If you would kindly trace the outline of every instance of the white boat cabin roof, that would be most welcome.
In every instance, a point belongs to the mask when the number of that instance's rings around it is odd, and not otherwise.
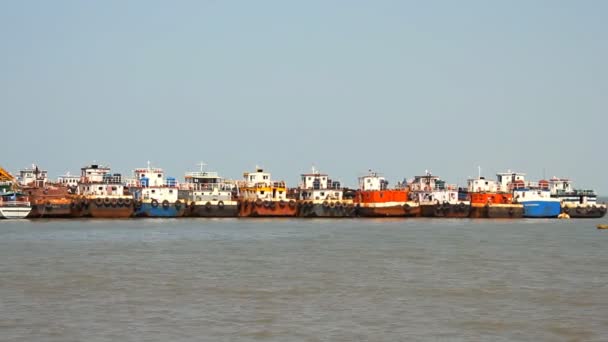
[[[549,185],[551,193],[552,194],[564,193],[568,193],[574,191],[573,184],[573,183],[570,179],[553,177],[549,180]]]
[[[389,184],[387,180],[383,177],[382,177],[376,172],[369,170],[369,174],[359,177],[359,189],[363,191],[368,191],[387,190]]]
[[[196,171],[186,172],[184,177],[186,183],[205,184],[210,184],[221,183],[223,180],[223,178],[219,176],[218,172],[210,171],[205,171],[204,168],[207,165],[203,162],[199,163],[200,170]]]
[[[440,177],[434,176],[429,172],[424,175],[418,176],[414,176],[414,178],[409,185],[411,191],[431,191],[436,188],[437,184],[440,180]]]
[[[81,168],[81,174],[80,183],[121,183],[122,177],[119,173],[113,174],[110,173],[111,169],[108,167],[97,164],[92,164]]]
[[[311,173],[301,174],[301,182],[299,185],[299,189],[311,189],[315,190],[324,189],[341,189],[341,185],[339,181],[333,181],[326,173],[321,173],[313,167]]]
[[[502,191],[501,190],[500,182],[499,184],[497,181],[487,179],[484,177],[480,177],[467,180],[467,190],[470,192],[488,192],[493,193]]]
[[[33,164],[31,168],[26,168],[19,170],[19,174],[17,177],[19,184],[25,186],[25,185],[34,184],[37,186],[44,186],[48,179],[48,174],[47,170],[40,169],[37,165]]]
[[[244,179],[245,187],[253,187],[262,185],[267,186],[272,186],[273,182],[271,179],[271,173],[264,171],[261,167],[256,167],[256,172],[244,172],[243,175]]]
[[[500,172],[496,174],[498,183],[500,184],[501,188],[506,189],[512,188],[515,182],[522,183],[520,182],[525,182],[525,178],[526,174],[509,170],[505,172]]]

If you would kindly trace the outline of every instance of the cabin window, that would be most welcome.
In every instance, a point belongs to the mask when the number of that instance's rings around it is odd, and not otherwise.
[[[320,196],[325,196],[325,194],[326,193],[322,192],[321,191]]]
[[[279,191],[279,194],[283,194],[283,191]]]
[[[268,176],[263,176],[263,179],[266,180],[268,179]]]
[[[155,193],[155,190],[151,190],[151,193]]]
[[[117,187],[113,186],[111,189],[114,191],[118,190],[117,189]]]
[[[144,176],[145,178],[145,174],[141,174],[142,179]]]
[[[161,178],[162,176],[162,174],[158,174],[158,178]]]
[[[172,194],[173,192],[173,190],[169,190],[169,193]]]
[[[264,195],[265,191],[260,191],[260,194],[263,195]]]
[[[98,190],[102,190],[102,187],[98,187]]]

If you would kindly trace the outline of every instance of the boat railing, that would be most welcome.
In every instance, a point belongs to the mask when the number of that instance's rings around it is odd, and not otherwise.
[[[457,184],[445,184],[443,189],[441,190],[445,190],[456,191],[458,190],[458,188]]]
[[[267,188],[271,187],[278,188],[286,188],[286,183],[283,181],[277,181],[259,182],[255,183],[244,181],[237,181],[236,184],[239,188]]]
[[[596,194],[594,190],[581,189],[571,190],[563,190],[559,189],[555,191],[556,196],[557,195],[561,195],[582,196],[596,196]]]
[[[193,183],[189,183],[188,186],[187,190],[198,191],[212,191],[216,190],[221,191],[231,191],[235,188],[232,184],[216,183],[201,184]]]
[[[15,207],[30,206],[30,202],[28,201],[13,200],[9,201],[2,200],[0,203],[3,206],[11,207]]]

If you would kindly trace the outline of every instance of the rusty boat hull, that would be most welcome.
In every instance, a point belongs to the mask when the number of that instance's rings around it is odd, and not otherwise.
[[[296,217],[298,209],[295,200],[283,201],[249,201],[245,200],[240,202],[238,214],[239,217]]]
[[[109,198],[104,198],[87,199],[83,202],[87,203],[83,206],[84,216],[94,218],[128,218],[134,216],[134,205],[132,199],[127,197],[123,198]]]
[[[237,201],[230,201],[225,203],[219,204],[221,203],[201,202],[192,202],[189,207],[185,215],[189,217],[237,217],[239,214],[239,205]]]
[[[601,218],[605,216],[607,210],[605,206],[601,205],[590,205],[586,206],[562,206],[562,213],[568,214],[570,218]]]
[[[401,204],[389,205],[381,205],[365,203],[361,203],[357,208],[357,216],[364,217],[414,217],[421,216],[421,210],[420,206],[413,204],[405,203]]]
[[[27,218],[64,218],[71,217],[71,206],[73,202],[74,196],[67,187],[59,185],[51,184],[39,187],[33,186],[29,187],[25,187],[21,190],[29,195],[28,196],[32,205],[32,209]]]
[[[298,214],[299,217],[316,217],[339,218],[343,218],[354,217],[356,214],[356,210],[355,206],[351,203],[331,203],[333,204],[325,203],[314,203],[310,201],[300,201],[298,204],[299,209]]]
[[[519,204],[489,204],[473,203],[471,206],[470,218],[522,218],[524,210],[523,205]]]
[[[103,205],[99,206],[93,202],[85,215],[92,218],[128,218],[134,215],[134,211],[133,207],[107,207]]]
[[[469,218],[471,210],[471,204],[462,203],[444,203],[422,204],[420,205],[421,213],[421,217],[432,217],[455,218]]]
[[[72,213],[71,202],[63,202],[47,201],[43,203],[37,203],[32,205],[32,210],[28,216],[28,218],[67,218],[72,217]]]

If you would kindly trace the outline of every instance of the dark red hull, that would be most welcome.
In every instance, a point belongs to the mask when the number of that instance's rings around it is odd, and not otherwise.
[[[123,207],[108,205],[110,206],[103,205],[99,205],[94,202],[90,203],[84,215],[94,218],[128,218],[132,216],[134,212],[133,206],[121,206]]]

